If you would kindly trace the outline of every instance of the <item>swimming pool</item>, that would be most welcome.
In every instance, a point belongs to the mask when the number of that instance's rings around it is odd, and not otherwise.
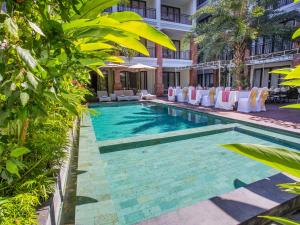
[[[276,170],[220,147],[221,144],[241,142],[242,143],[252,143],[291,148],[299,148],[300,142],[298,138],[262,129],[252,127],[200,113],[152,104],[130,104],[126,103],[93,108],[103,114],[85,120],[84,125],[81,130],[78,170],[82,172],[78,175],[77,188],[77,194],[83,202],[77,202],[76,211],[76,224],[110,224],[131,225],[163,214],[177,209],[195,204],[199,202],[234,190],[278,173]],[[145,113],[154,120],[159,120],[145,132],[132,132],[138,127],[145,123],[146,119],[136,125],[141,113]],[[114,136],[106,133],[119,130],[123,131]],[[102,129],[96,126],[101,126],[101,118],[105,120]],[[109,119],[109,111],[115,119]],[[129,124],[129,130],[123,130]],[[160,121],[159,116],[165,118]],[[170,126],[174,123],[178,125]],[[105,137],[101,138],[102,133]]]
[[[92,108],[97,112],[91,116],[96,138],[99,141],[129,137],[134,136],[139,136],[147,134],[155,134],[184,129],[206,126],[216,124],[224,124],[226,121],[204,113],[196,113],[191,111],[179,109],[151,103],[145,103],[122,103],[120,104],[116,103],[108,105],[107,104],[95,105]]]

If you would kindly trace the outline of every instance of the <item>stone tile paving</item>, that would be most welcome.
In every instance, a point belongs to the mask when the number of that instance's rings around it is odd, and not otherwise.
[[[266,220],[256,217],[259,215],[266,215],[281,216],[287,213],[296,206],[299,206],[300,201],[300,197],[280,190],[277,185],[283,183],[288,183],[300,181],[296,179],[282,174],[278,174],[268,178],[264,179],[233,191],[195,204],[187,207],[181,208],[154,218],[149,220],[143,221],[136,225],[219,225],[253,224],[266,224]]]
[[[77,225],[109,225],[119,224],[117,216],[111,196],[111,190],[106,179],[105,169],[105,162],[103,162],[99,153],[98,146],[89,117],[83,117],[82,124],[80,132],[79,149],[78,169],[80,173],[79,173],[77,181],[77,192],[76,215],[75,221]]]

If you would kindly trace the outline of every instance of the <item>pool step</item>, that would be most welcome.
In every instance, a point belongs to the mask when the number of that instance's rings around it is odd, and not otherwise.
[[[219,124],[217,125],[213,125],[205,127],[188,129],[184,130],[170,132],[153,135],[145,135],[137,137],[127,138],[115,140],[97,142],[99,143],[99,149],[100,153],[105,153],[124,150],[143,147],[155,145],[160,144],[173,142],[190,139],[214,134],[226,132],[234,130],[238,124],[229,124],[225,125]]]

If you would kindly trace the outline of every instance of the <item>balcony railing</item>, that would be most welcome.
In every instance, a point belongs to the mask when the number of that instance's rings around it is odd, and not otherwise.
[[[172,59],[177,59],[190,60],[191,58],[191,52],[189,50],[185,51],[173,51],[166,49],[164,49],[163,52],[163,58]]]
[[[150,56],[148,57],[155,58],[156,56],[156,54],[155,47],[147,47],[147,49],[149,53]],[[138,57],[146,57],[146,56],[140,53],[139,53],[135,56]]]
[[[190,19],[190,15],[184,14],[170,14],[162,13],[161,18],[163,20],[171,22],[184,24],[191,25],[192,25],[192,20]]]
[[[267,54],[282,51],[286,50],[290,50],[293,48],[293,44],[291,41],[287,40],[286,41],[278,42],[271,42],[263,44],[258,44],[254,46],[252,46],[251,51],[251,56],[258,55]]]
[[[198,7],[207,1],[208,0],[197,0],[197,7]]]
[[[145,18],[154,19],[156,19],[156,9],[150,8],[134,8],[126,6],[120,5],[118,6],[118,10],[119,12],[126,11],[131,11],[136,13],[140,15]]]
[[[279,0],[278,3],[278,7],[282,7],[286,5],[290,4],[294,2],[294,0]]]

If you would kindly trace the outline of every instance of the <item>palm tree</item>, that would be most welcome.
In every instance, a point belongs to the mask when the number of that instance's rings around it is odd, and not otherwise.
[[[231,50],[233,53],[233,63],[236,65],[233,71],[236,84],[236,86],[241,86],[245,85],[244,66],[245,65],[246,51],[250,42],[260,36],[271,37],[278,35],[282,37],[290,37],[293,28],[288,26],[283,22],[294,19],[298,12],[283,13],[275,9],[278,1],[270,0],[264,0],[260,1],[252,0],[223,0],[213,1],[211,0],[207,5],[201,8],[195,13],[194,18],[200,21],[194,29],[193,34],[195,36],[195,40],[199,45],[199,49],[205,60],[215,60],[226,51]]]

